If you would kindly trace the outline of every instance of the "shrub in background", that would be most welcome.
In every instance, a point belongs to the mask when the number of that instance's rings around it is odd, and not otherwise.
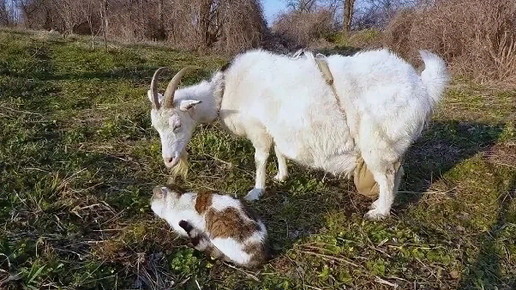
[[[418,49],[428,49],[444,57],[450,65],[452,72],[456,75],[464,76],[479,81],[492,81],[503,82],[511,86],[516,85],[516,1],[512,0],[438,0],[431,4],[406,10],[398,14],[390,23],[383,36],[383,43],[409,59],[415,60]]]

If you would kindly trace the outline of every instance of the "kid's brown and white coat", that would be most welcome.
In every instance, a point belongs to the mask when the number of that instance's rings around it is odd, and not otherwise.
[[[166,220],[176,232],[183,236],[190,237],[193,246],[197,249],[206,252],[215,258],[223,258],[241,266],[254,267],[262,264],[269,258],[266,244],[267,238],[267,232],[265,226],[257,216],[239,200],[227,195],[221,195],[207,192],[201,193],[188,192],[183,194],[180,189],[173,190],[164,186],[158,186],[154,188],[151,204],[152,210],[160,217]]]

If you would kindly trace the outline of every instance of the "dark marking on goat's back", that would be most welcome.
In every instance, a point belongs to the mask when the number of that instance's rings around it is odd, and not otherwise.
[[[231,63],[232,62],[226,62],[228,63],[224,64],[220,70],[222,72],[224,72],[230,67]]]
[[[220,212],[210,208],[206,215],[206,222],[208,231],[210,234],[211,238],[234,238],[239,242],[243,242],[255,232],[259,230],[260,228],[257,222],[253,221],[244,220],[239,210],[233,207],[229,207]]]
[[[202,192],[197,194],[197,196],[195,204],[195,210],[200,214],[201,214],[205,213],[208,208],[212,205],[213,194],[208,192]]]

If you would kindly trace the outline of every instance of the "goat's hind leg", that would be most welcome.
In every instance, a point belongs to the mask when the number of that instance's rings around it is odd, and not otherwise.
[[[285,181],[288,176],[288,170],[285,156],[281,153],[276,145],[275,144],[274,150],[275,148],[275,154],[277,158],[278,164],[278,172],[276,176],[274,178],[275,180],[281,182]]]
[[[361,136],[359,145],[360,151],[368,169],[372,174],[379,187],[379,198],[371,205],[371,209],[365,214],[365,218],[377,220],[382,219],[390,215],[390,212],[403,170],[396,168],[408,146],[409,142],[403,142],[404,140],[394,140],[385,133],[381,126],[369,121],[370,122],[363,122],[363,126],[360,127],[359,135]]]
[[[379,196],[377,200],[371,205],[371,209],[364,215],[368,219],[375,220],[382,219],[390,215],[391,206],[392,206],[397,188],[396,184],[399,184],[399,180],[396,180],[397,178],[394,164],[385,164],[384,166],[374,167],[372,168],[368,166],[369,169],[372,173],[376,182],[378,183],[379,187]]]

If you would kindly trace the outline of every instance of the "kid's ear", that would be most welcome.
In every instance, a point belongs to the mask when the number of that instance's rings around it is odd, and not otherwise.
[[[153,195],[154,195],[159,198],[162,198],[166,196],[170,191],[167,187],[161,186],[156,186],[153,190]]]

